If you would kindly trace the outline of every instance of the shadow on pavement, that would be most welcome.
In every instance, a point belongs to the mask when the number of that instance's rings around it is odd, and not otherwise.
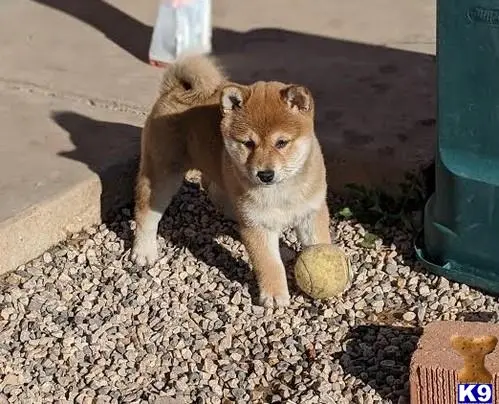
[[[124,200],[131,200],[138,162],[141,128],[129,124],[103,121],[96,120],[72,111],[60,111],[52,113],[51,118],[63,129],[67,132],[75,148],[73,150],[60,152],[60,156],[80,162],[84,164],[99,176],[102,188],[101,201],[101,218],[104,223],[116,212]],[[135,159],[135,164],[130,164],[129,158]]]
[[[153,28],[144,24],[106,2],[101,0],[31,0],[50,7],[65,13],[89,25],[103,33],[108,39],[139,60],[146,62],[148,57],[148,50]]]

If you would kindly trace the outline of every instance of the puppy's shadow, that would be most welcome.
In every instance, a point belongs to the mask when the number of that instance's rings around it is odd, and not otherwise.
[[[174,197],[162,218],[159,228],[159,234],[175,246],[188,249],[195,258],[210,267],[215,267],[221,271],[228,280],[235,281],[242,285],[246,285],[253,301],[257,301],[258,287],[254,274],[243,254],[244,248],[241,242],[236,223],[224,217],[222,213],[215,208],[206,194],[197,183],[186,181]]]

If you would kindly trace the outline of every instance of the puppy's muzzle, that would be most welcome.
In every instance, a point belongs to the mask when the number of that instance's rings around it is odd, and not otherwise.
[[[257,172],[257,176],[260,181],[265,184],[271,184],[275,177],[275,172],[272,170],[262,170],[264,171],[259,171]]]

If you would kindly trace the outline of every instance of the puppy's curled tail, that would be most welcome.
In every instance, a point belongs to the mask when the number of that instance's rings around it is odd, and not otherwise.
[[[202,55],[191,55],[183,58],[168,66],[164,74],[160,89],[160,94],[163,95],[174,93],[178,101],[187,104],[202,102],[206,100],[214,94],[219,87],[226,79],[224,73],[213,58]]]

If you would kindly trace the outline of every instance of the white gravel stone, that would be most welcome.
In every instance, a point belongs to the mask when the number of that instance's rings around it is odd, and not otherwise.
[[[413,312],[407,312],[403,314],[403,319],[406,321],[412,321],[416,318],[416,314]]]
[[[49,252],[45,252],[42,257],[43,258],[43,262],[46,264],[51,263],[52,261],[52,257],[50,253]]]

